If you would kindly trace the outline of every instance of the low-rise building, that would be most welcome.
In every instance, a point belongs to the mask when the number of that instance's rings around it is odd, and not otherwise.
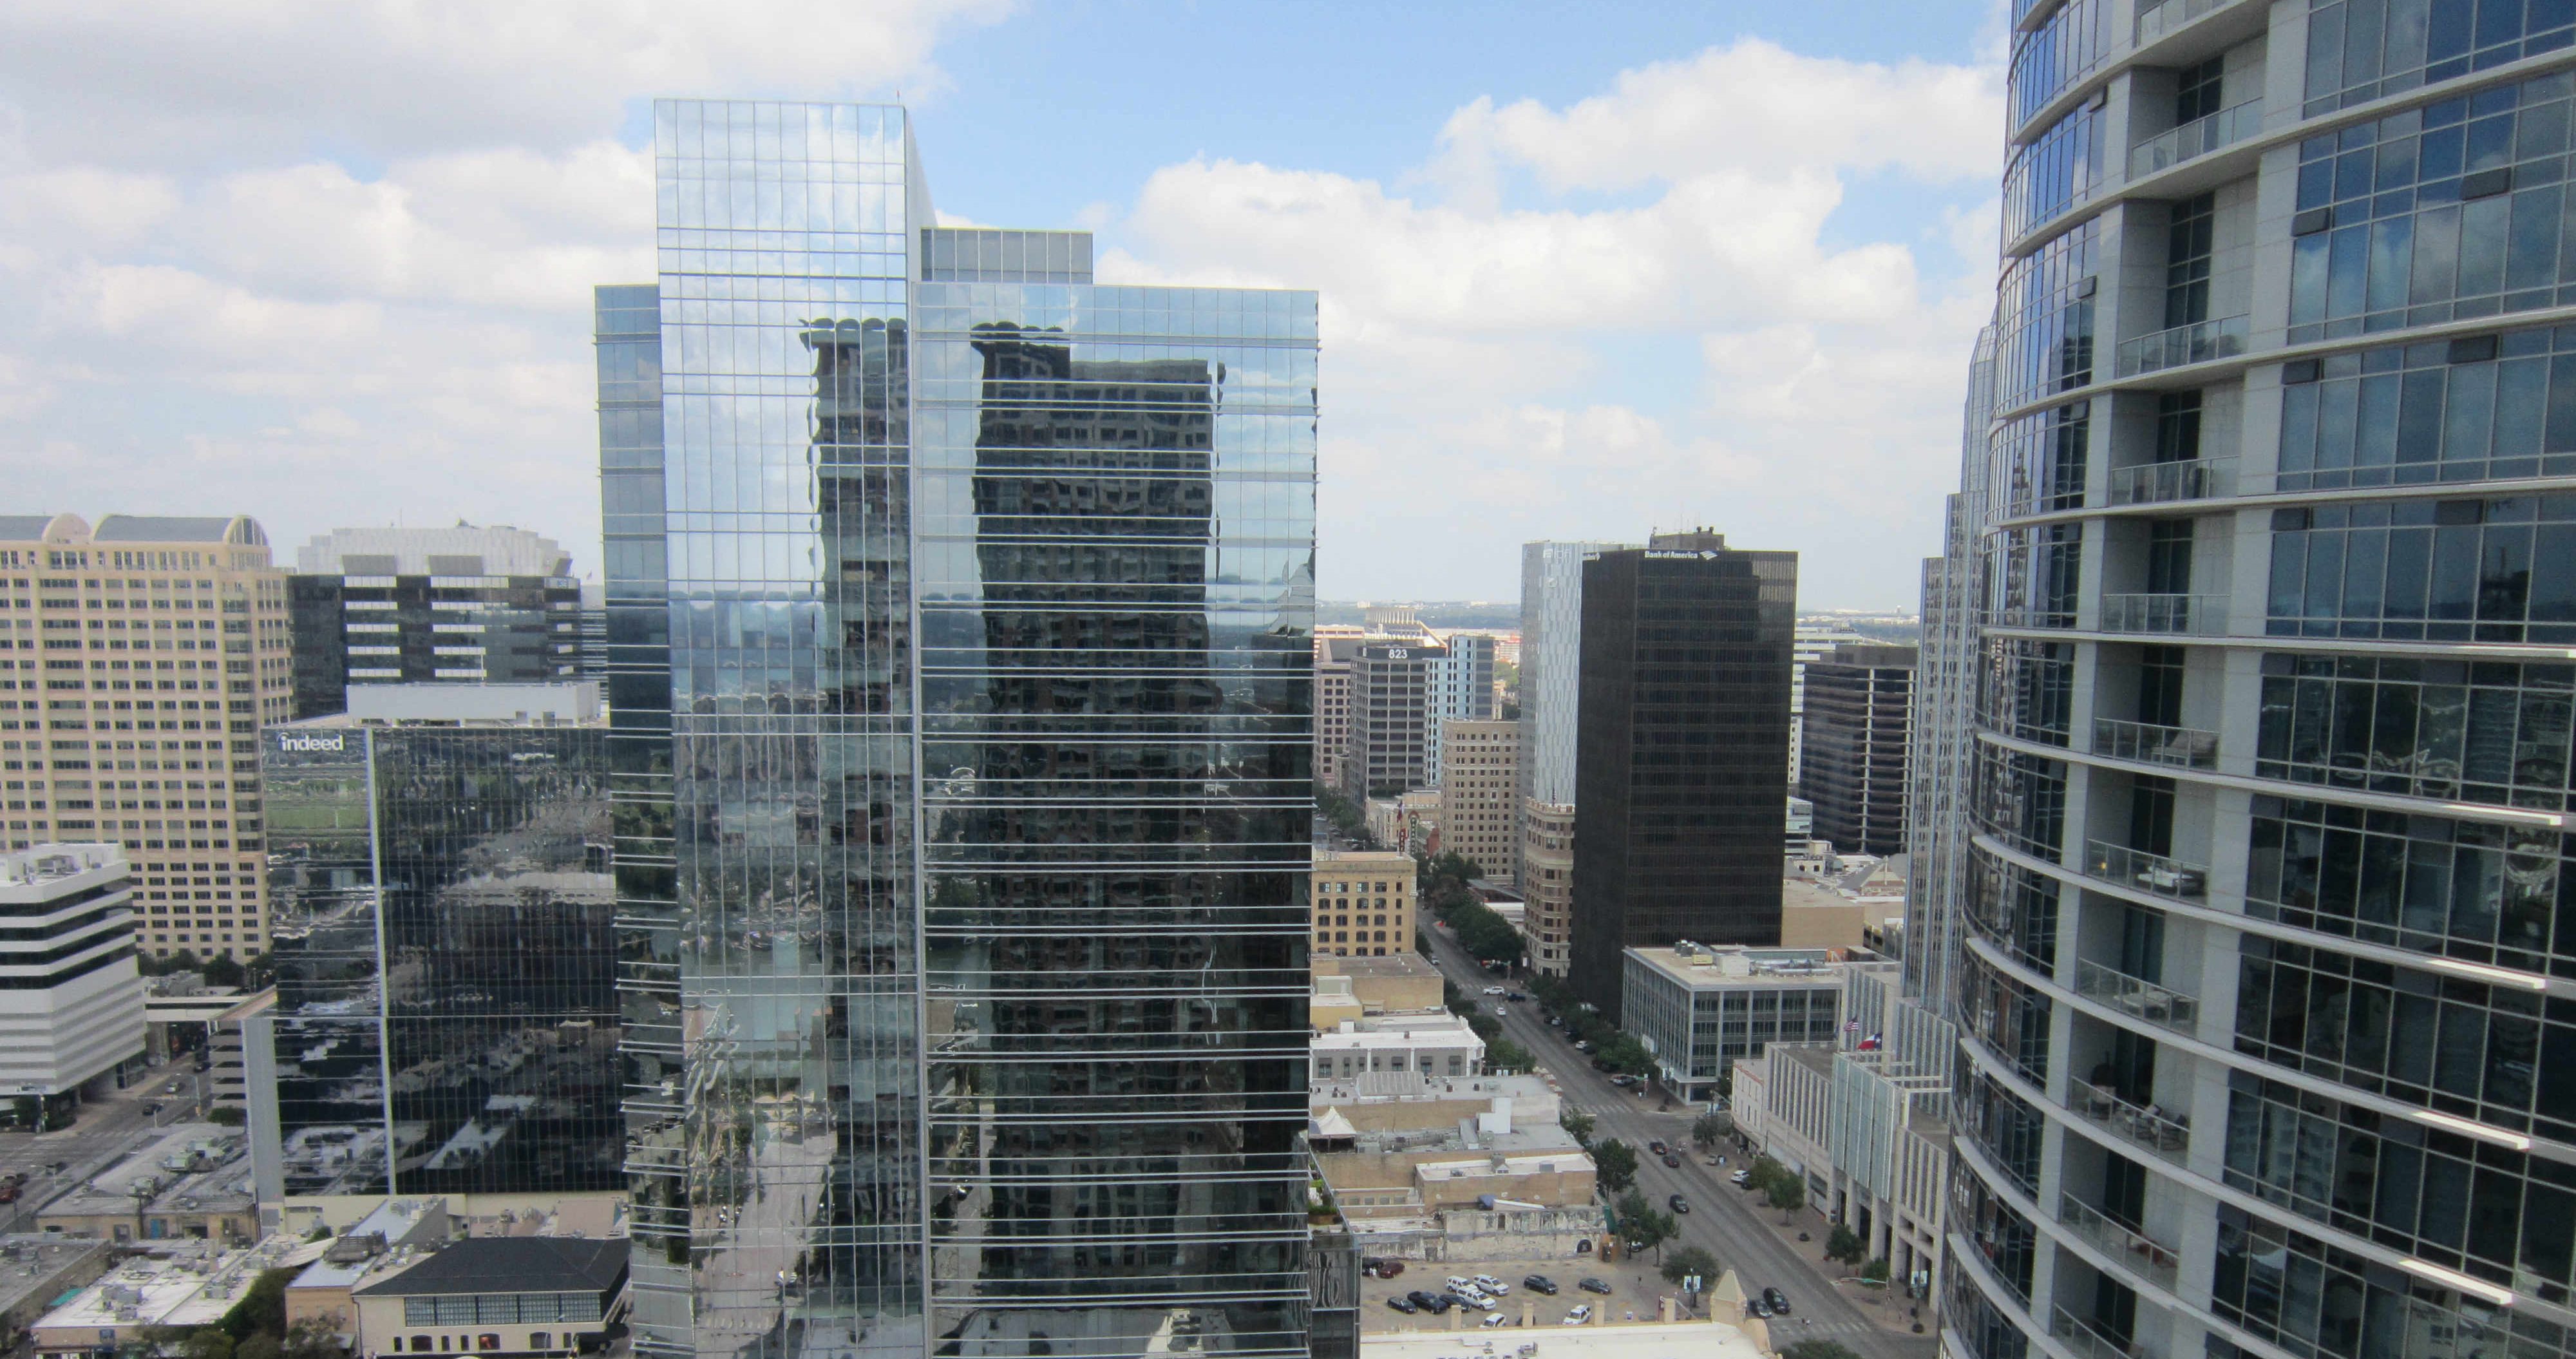
[[[14,1101],[13,1121],[40,1129],[65,1125],[86,1086],[94,1090],[117,1080],[121,1071],[142,1058],[145,1047],[144,991],[135,960],[136,929],[131,872],[120,845],[102,843],[46,843],[0,855],[0,911],[12,924],[0,933],[0,1096]]]
[[[1683,943],[1671,948],[1631,948],[1624,950],[1623,1025],[1654,1057],[1663,1083],[1689,1100],[1704,1100],[1719,1092],[1736,1060],[1759,1055],[1770,1043],[1831,1042],[1841,1022],[1842,963],[1864,956],[1858,950],[1714,947]]]
[[[565,1356],[597,1349],[626,1310],[629,1246],[627,1238],[531,1237],[471,1237],[445,1246],[405,1268],[351,1290],[359,1313],[355,1354],[370,1359],[388,1355],[459,1354],[518,1356]]]
[[[0,1351],[16,1352],[32,1325],[67,1291],[77,1289],[99,1278],[110,1267],[111,1246],[101,1241],[34,1234],[0,1235]]]
[[[242,1302],[263,1272],[290,1266],[319,1253],[323,1245],[272,1236],[254,1245],[225,1248],[206,1241],[132,1255],[37,1319],[29,1328],[36,1352],[48,1359],[117,1359],[162,1334],[192,1331],[219,1323]]]
[[[285,1319],[290,1327],[309,1320],[327,1326],[345,1348],[354,1348],[358,1340],[358,1310],[353,1290],[378,1277],[409,1267],[425,1254],[447,1243],[455,1231],[444,1198],[391,1198],[332,1241],[321,1258],[306,1266],[288,1285],[285,1294]]]
[[[200,1239],[244,1246],[260,1237],[246,1136],[241,1130],[210,1123],[172,1124],[160,1138],[47,1205],[38,1213],[38,1225],[44,1232],[124,1243]]]
[[[1415,936],[1417,867],[1412,857],[1399,852],[1316,850],[1311,861],[1313,956],[1380,957],[1412,954]]]
[[[1312,1096],[1309,1140],[1317,1165],[1364,1255],[1431,1260],[1557,1260],[1581,1258],[1599,1250],[1606,1223],[1596,1198],[1597,1171],[1590,1157],[1561,1125],[1561,1101],[1542,1077],[1521,1075],[1426,1082],[1406,1094],[1385,1094],[1363,1079],[1318,1079]]]
[[[1674,1320],[1665,1318],[1674,1300],[1644,1319],[1632,1322],[1613,1320],[1613,1308],[1600,1298],[1589,1314],[1594,1324],[1567,1326],[1558,1323],[1580,1301],[1572,1296],[1549,1298],[1522,1296],[1505,1300],[1504,1315],[1516,1318],[1521,1326],[1544,1327],[1545,1359],[1765,1359],[1772,1353],[1762,1321]],[[1467,1324],[1467,1314],[1457,1313],[1455,1326],[1447,1319],[1424,1323],[1420,1328],[1364,1332],[1359,1343],[1359,1359],[1458,1359],[1462,1353],[1502,1355],[1507,1346],[1490,1335],[1476,1342],[1453,1331]],[[1527,1357],[1540,1350],[1535,1337],[1517,1345],[1517,1352]]]
[[[1431,962],[1409,948],[1383,956],[1337,956],[1318,953],[1312,958],[1312,971],[1318,981],[1337,978],[1346,981],[1351,998],[1365,1015],[1396,1014],[1440,1011],[1444,1005],[1444,978]],[[1329,1024],[1317,1024],[1318,1029],[1334,1027]]]
[[[1311,1070],[1314,1083],[1347,1083],[1374,1097],[1410,1098],[1449,1083],[1482,1075],[1485,1045],[1462,1017],[1444,1012],[1388,1016],[1341,1023],[1314,1036],[1311,1043]]]

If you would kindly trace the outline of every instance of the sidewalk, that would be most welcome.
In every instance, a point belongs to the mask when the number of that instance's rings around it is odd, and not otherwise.
[[[1910,1312],[1924,1300],[1907,1299],[1900,1288],[1865,1286],[1849,1268],[1824,1256],[1824,1244],[1833,1227],[1813,1205],[1799,1208],[1788,1225],[1781,1224],[1778,1211],[1759,1204],[1758,1196],[1730,1183],[1724,1190],[1757,1204],[1755,1216],[1774,1236],[1791,1249],[1818,1262],[1819,1271],[1832,1281],[1836,1291],[1879,1329],[1887,1333],[1911,1337],[1917,1320]],[[1783,1343],[1794,1343],[1795,1320],[1777,1332]],[[1797,1238],[1803,1230],[1811,1239],[1801,1242]]]

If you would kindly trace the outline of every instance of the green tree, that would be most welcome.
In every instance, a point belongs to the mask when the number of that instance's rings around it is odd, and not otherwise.
[[[1613,1193],[1628,1189],[1633,1183],[1639,1165],[1637,1151],[1613,1137],[1594,1145],[1591,1150],[1600,1183]]]
[[[1596,1125],[1595,1117],[1571,1106],[1563,1108],[1560,1117],[1560,1125],[1576,1139],[1579,1144],[1589,1149],[1591,1135]]]
[[[218,1326],[208,1326],[192,1333],[177,1347],[181,1359],[234,1359],[235,1343],[234,1338]]]
[[[1639,1040],[1632,1035],[1614,1031],[1599,1043],[1597,1055],[1615,1072],[1643,1077],[1654,1074],[1656,1068],[1654,1060]]]
[[[342,1359],[343,1354],[333,1324],[321,1318],[308,1317],[287,1328],[281,1348],[280,1359]],[[234,1359],[244,1359],[238,1350]]]
[[[1734,1131],[1734,1124],[1731,1116],[1718,1110],[1701,1113],[1694,1121],[1690,1135],[1694,1144],[1704,1150],[1711,1148]]]
[[[1486,1064],[1490,1070],[1520,1073],[1533,1070],[1534,1058],[1528,1050],[1506,1038],[1489,1040],[1486,1056]]]
[[[261,1272],[236,1304],[224,1314],[218,1325],[237,1343],[257,1331],[286,1335],[285,1299],[286,1287],[299,1270],[293,1269],[272,1269]]]
[[[1677,1234],[1677,1223],[1671,1215],[1655,1211],[1641,1193],[1631,1190],[1618,1201],[1618,1228],[1621,1235],[1634,1249],[1655,1249],[1660,1260],[1660,1245]]]
[[[1847,1224],[1835,1224],[1829,1234],[1824,1252],[1825,1258],[1843,1263],[1849,1266],[1856,1266],[1867,1256],[1866,1242]]]
[[[1860,1277],[1866,1281],[1883,1285],[1888,1281],[1891,1271],[1890,1261],[1884,1257],[1871,1260],[1860,1268]]]
[[[239,1108],[228,1106],[219,1106],[208,1111],[206,1117],[209,1122],[220,1125],[238,1127],[245,1123],[245,1111]]]
[[[1784,1214],[1784,1222],[1805,1204],[1806,1186],[1797,1176],[1785,1173],[1773,1179],[1766,1192],[1768,1205]]]
[[[242,964],[234,959],[227,953],[217,953],[210,956],[202,970],[206,983],[211,986],[240,987],[246,982],[246,973]]]
[[[1681,1246],[1672,1256],[1663,1258],[1660,1272],[1667,1282],[1679,1285],[1688,1277],[1695,1275],[1701,1277],[1703,1289],[1714,1287],[1720,1271],[1719,1263],[1712,1253],[1699,1246]]]
[[[283,1359],[283,1345],[278,1337],[266,1332],[257,1332],[237,1344],[233,1352],[233,1359]]]

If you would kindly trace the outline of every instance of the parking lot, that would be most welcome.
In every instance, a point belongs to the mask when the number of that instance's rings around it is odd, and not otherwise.
[[[1520,1326],[1526,1301],[1533,1326],[1556,1327],[1577,1303],[1589,1302],[1598,1311],[1607,1309],[1609,1322],[1658,1320],[1661,1296],[1679,1292],[1660,1277],[1651,1251],[1643,1261],[1603,1263],[1588,1256],[1559,1261],[1449,1262],[1404,1261],[1404,1273],[1394,1278],[1362,1278],[1362,1327],[1365,1332],[1478,1330],[1487,1316],[1504,1317],[1500,1330]],[[1445,1291],[1448,1276],[1472,1278],[1480,1274],[1491,1275],[1509,1287],[1493,1313],[1455,1307],[1447,1314],[1403,1314],[1388,1306],[1388,1299],[1416,1290],[1437,1294]],[[1537,1294],[1522,1285],[1531,1274],[1546,1276],[1559,1287],[1554,1297]],[[1579,1281],[1596,1277],[1612,1286],[1609,1295],[1581,1291]]]

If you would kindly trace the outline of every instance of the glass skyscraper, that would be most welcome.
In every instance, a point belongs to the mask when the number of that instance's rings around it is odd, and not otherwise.
[[[262,737],[278,1004],[252,1020],[246,1044],[255,1166],[263,1204],[396,1194],[493,1194],[528,1202],[623,1189],[610,819],[601,724],[592,720],[360,722],[336,716],[271,727]],[[499,691],[412,685],[408,690],[469,696]]]
[[[2569,926],[2567,817],[2576,803],[2576,196],[2566,192],[2576,78],[2576,9],[2559,0],[2016,0],[2000,295],[1972,385],[1971,438],[1949,559],[1927,574],[1927,694],[1967,701],[1967,731],[1929,778],[1922,903],[1957,926],[1913,929],[1914,976],[1946,980],[1961,1034],[1943,1340],[1961,1359],[2565,1355],[2576,1353],[2576,927]]]
[[[656,105],[659,280],[598,290],[598,340],[613,732],[639,1351],[654,1355],[1306,1353],[1306,886],[1311,810],[1315,301],[1313,293],[1097,286],[1088,233],[939,227],[900,107],[671,101]]]

